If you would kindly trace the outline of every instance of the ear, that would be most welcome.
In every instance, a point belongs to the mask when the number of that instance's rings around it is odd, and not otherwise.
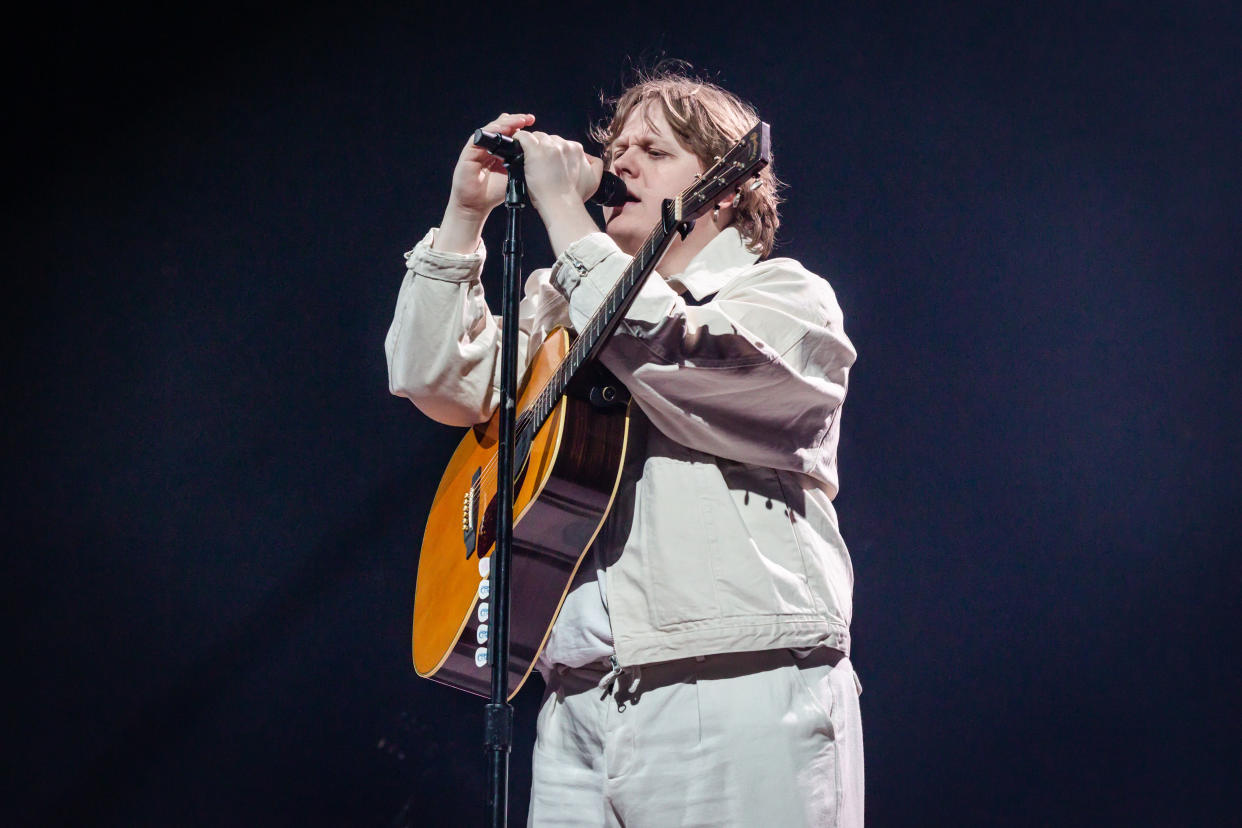
[[[722,228],[728,226],[732,220],[734,209],[734,202],[740,198],[740,193],[727,193],[717,200],[713,214],[714,222],[717,226]]]

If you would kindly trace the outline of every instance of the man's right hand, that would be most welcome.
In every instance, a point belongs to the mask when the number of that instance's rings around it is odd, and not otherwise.
[[[452,189],[443,220],[433,242],[433,249],[449,252],[473,253],[478,247],[484,222],[492,210],[504,201],[507,179],[507,173],[501,160],[475,145],[469,138],[460,155],[453,174]],[[511,136],[516,132],[533,124],[535,120],[534,115],[503,113],[482,129]]]

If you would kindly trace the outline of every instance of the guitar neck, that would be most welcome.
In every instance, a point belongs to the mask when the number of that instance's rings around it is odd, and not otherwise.
[[[637,252],[596,311],[578,335],[565,358],[530,409],[534,430],[540,428],[576,375],[595,358],[634,300],[644,280],[652,271],[671,242],[680,225],[673,217],[671,201],[666,201],[662,211],[664,218]]]

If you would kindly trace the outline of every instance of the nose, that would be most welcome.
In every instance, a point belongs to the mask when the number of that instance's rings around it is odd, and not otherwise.
[[[621,178],[634,178],[637,174],[637,165],[635,159],[638,155],[629,151],[630,148],[627,148],[620,153],[612,158],[612,171]]]

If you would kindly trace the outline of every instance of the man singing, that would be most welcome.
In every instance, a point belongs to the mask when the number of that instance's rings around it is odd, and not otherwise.
[[[776,180],[768,167],[757,188],[728,193],[684,238],[674,240],[602,352],[601,360],[633,394],[627,457],[612,510],[587,554],[539,659],[547,687],[537,726],[529,823],[538,826],[862,826],[863,753],[857,681],[849,659],[853,572],[834,509],[840,415],[855,354],[831,286],[794,260],[770,257],[778,225]],[[529,197],[548,233],[556,262],[529,275],[521,305],[519,372],[554,328],[584,326],[660,219],[661,202],[679,195],[759,121],[754,108],[715,85],[671,71],[641,78],[618,98],[611,119],[592,134],[604,147],[602,164],[574,142],[533,130],[533,114],[503,114],[485,127],[521,142]],[[498,404],[500,330],[480,287],[483,223],[504,198],[505,174],[498,161],[469,143],[458,160],[443,221],[411,251],[386,345],[391,389],[440,422],[467,427],[488,420]],[[603,233],[584,207],[605,166],[622,179],[630,195],[625,205],[605,209]]]

